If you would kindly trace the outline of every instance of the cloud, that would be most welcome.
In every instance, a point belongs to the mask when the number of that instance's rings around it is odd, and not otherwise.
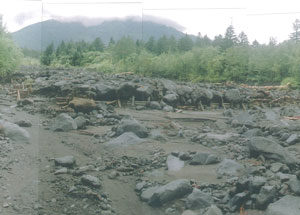
[[[18,14],[14,17],[14,21],[19,25],[24,25],[22,24],[26,23],[26,21],[30,20],[36,17],[37,14],[35,12],[31,11],[32,12],[23,12]]]
[[[180,31],[184,31],[186,29],[185,27],[170,19],[163,18],[149,15],[144,15],[143,18],[144,21],[150,21],[155,23],[162,24],[167,26],[172,27]]]
[[[138,16],[126,16],[121,18],[119,17],[109,17],[111,18],[96,17],[76,16],[66,17],[55,15],[50,15],[52,19],[54,19],[63,22],[79,22],[86,26],[93,26],[98,25],[106,21],[110,21],[117,20],[121,21],[124,20],[130,20],[138,22],[147,21],[153,22],[159,24],[166,25],[164,26],[172,27],[178,30],[183,31],[186,29],[182,26],[176,22],[172,20],[164,18],[147,15],[142,16],[144,17]]]

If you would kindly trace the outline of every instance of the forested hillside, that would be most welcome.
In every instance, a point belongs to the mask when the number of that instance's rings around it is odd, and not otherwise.
[[[147,76],[168,78],[187,81],[198,81],[219,82],[232,81],[241,83],[262,84],[285,84],[289,82],[295,86],[299,83],[300,61],[300,38],[299,33],[300,25],[297,19],[293,25],[294,27],[289,40],[278,44],[274,38],[270,38],[269,44],[260,44],[256,41],[250,43],[246,34],[243,32],[236,34],[233,26],[229,26],[224,35],[218,35],[212,40],[205,36],[199,35],[194,41],[190,36],[186,35],[178,39],[172,36],[171,37],[163,36],[158,39],[151,37],[145,42],[131,37],[124,37],[117,41],[112,38],[106,46],[101,37],[97,38],[93,41],[89,43],[84,41],[76,42],[62,42],[56,49],[53,43],[48,46],[41,57],[41,63],[45,65],[58,66],[81,66],[109,73],[116,72],[131,72]]]
[[[128,19],[129,20],[116,20],[106,21],[98,25],[88,27],[78,22],[62,22],[54,20],[49,20],[28,26],[12,34],[14,41],[21,47],[36,50],[44,50],[52,41],[55,47],[57,47],[61,41],[69,42],[70,41],[79,41],[83,40],[87,42],[91,42],[99,36],[106,45],[112,36],[116,41],[120,39],[124,36],[128,36],[137,41],[137,39],[146,41],[152,36],[156,39],[164,35],[169,36],[173,36],[178,39],[184,35],[183,33],[173,28],[159,24],[145,21],[144,22],[140,22]]]

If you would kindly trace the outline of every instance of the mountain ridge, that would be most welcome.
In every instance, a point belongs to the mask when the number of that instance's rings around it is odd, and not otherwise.
[[[173,36],[177,39],[185,35],[183,32],[171,27],[149,21],[142,22],[131,20],[113,20],[105,21],[100,24],[92,26],[86,26],[79,22],[63,22],[52,19],[30,25],[16,32],[12,33],[12,37],[17,44],[21,47],[36,50],[44,50],[52,41],[56,47],[62,40],[67,41],[76,41],[85,40],[87,43],[92,41],[99,36],[106,45],[112,36],[116,41],[125,36],[128,36],[135,40],[139,39],[140,40],[147,41],[152,36],[157,39],[164,35],[168,37]]]

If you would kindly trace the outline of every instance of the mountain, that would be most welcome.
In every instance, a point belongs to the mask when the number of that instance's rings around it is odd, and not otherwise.
[[[33,24],[13,33],[12,34],[13,39],[20,47],[38,50],[45,49],[52,41],[56,47],[62,40],[67,41],[73,40],[74,41],[84,40],[91,43],[95,38],[100,37],[104,43],[108,43],[112,36],[114,40],[118,40],[124,36],[129,36],[134,40],[138,39],[146,41],[152,36],[156,38],[156,39],[164,35],[168,36],[173,36],[177,39],[185,35],[183,32],[179,31],[174,28],[148,21],[141,22],[130,20],[114,20],[106,21],[98,25],[88,27],[78,22],[62,22],[55,20],[49,20],[34,24]]]

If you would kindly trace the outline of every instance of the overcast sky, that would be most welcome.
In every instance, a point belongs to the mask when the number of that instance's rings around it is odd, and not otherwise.
[[[197,35],[199,31],[203,35],[207,34],[211,38],[219,34],[223,35],[227,27],[232,23],[238,35],[242,30],[248,35],[250,42],[256,39],[261,43],[267,43],[270,37],[274,37],[280,42],[288,38],[288,36],[292,31],[292,24],[297,18],[300,19],[300,0],[206,0],[132,0],[132,2],[121,0],[114,1],[108,0],[55,0],[0,0],[0,14],[2,14],[7,30],[11,32],[16,31],[28,25],[38,22],[53,18],[65,21],[80,20],[86,25],[96,24],[106,19],[121,18],[133,16],[140,20],[150,20],[163,23],[176,28],[186,33]]]

